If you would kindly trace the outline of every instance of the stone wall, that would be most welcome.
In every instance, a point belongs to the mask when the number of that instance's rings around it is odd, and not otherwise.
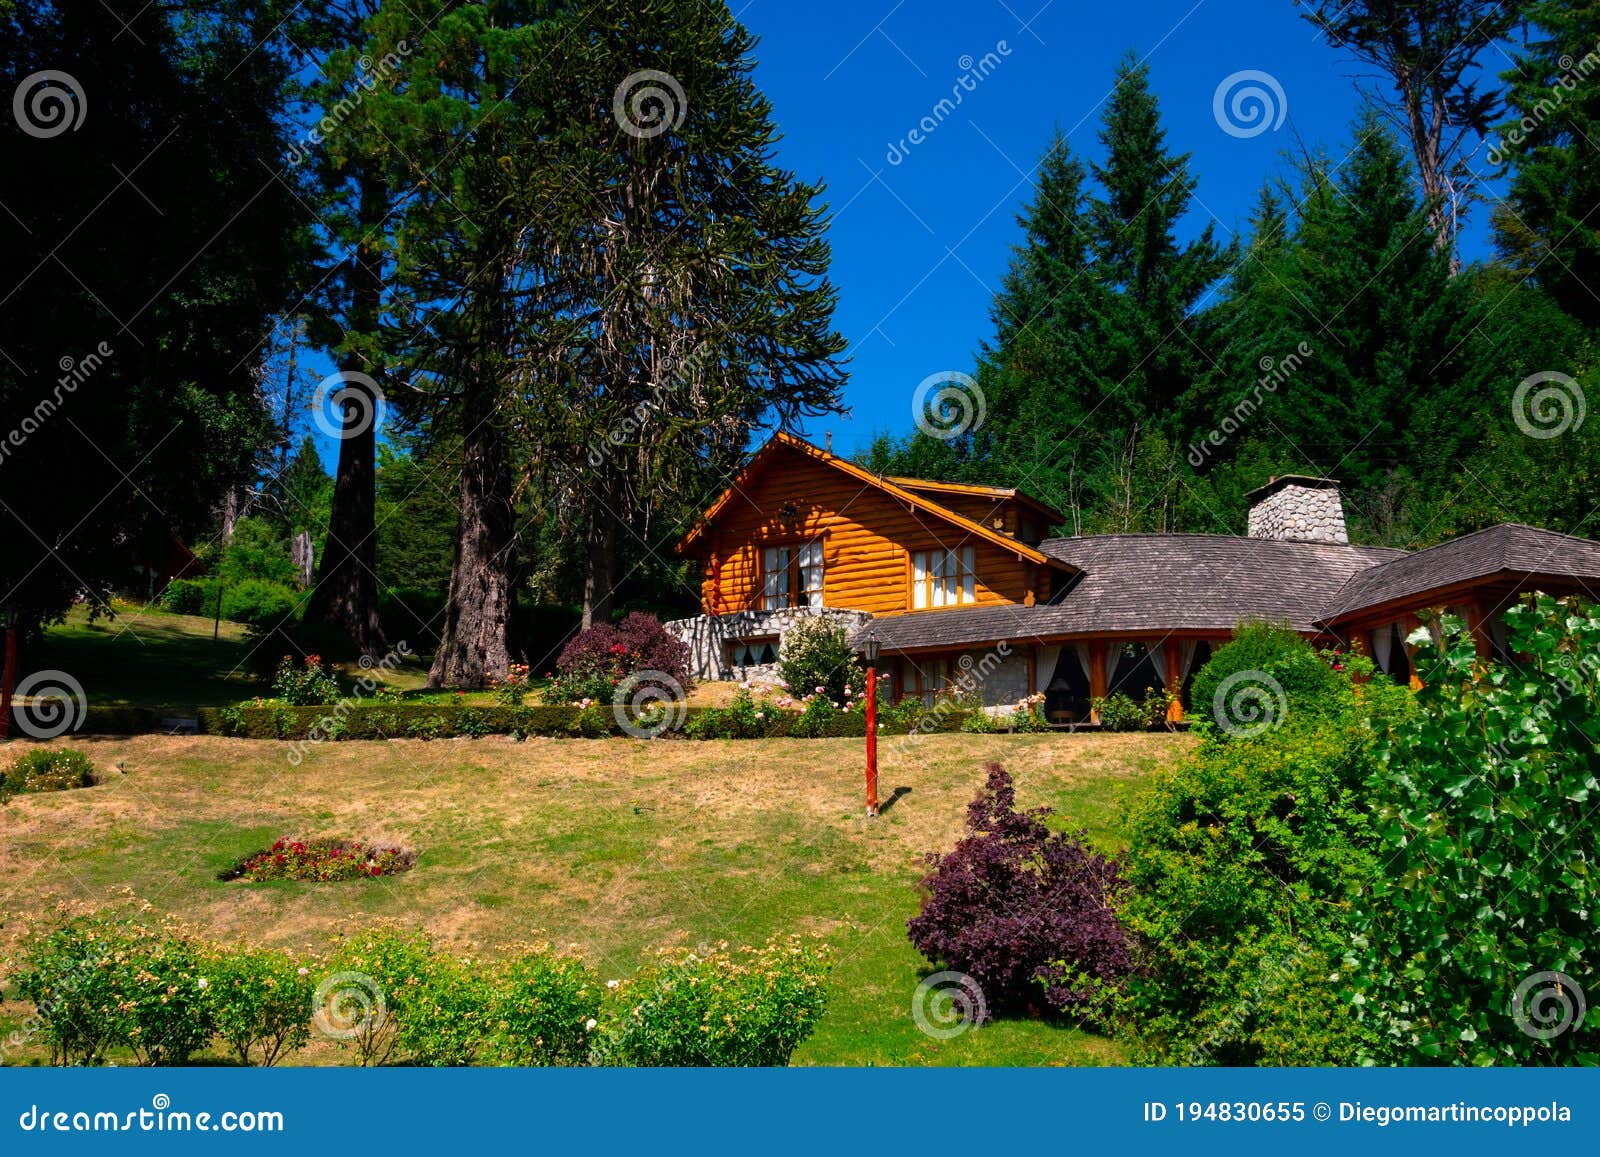
[[[1249,512],[1248,533],[1250,537],[1294,541],[1347,544],[1348,540],[1339,488],[1335,485],[1316,486],[1287,483],[1265,495],[1252,506]]]
[[[704,615],[664,623],[666,629],[685,641],[691,651],[690,668],[696,680],[775,680],[778,676],[777,664],[734,666],[729,661],[729,643],[745,639],[778,636],[781,645],[784,634],[802,619],[820,616],[836,621],[852,632],[873,617],[867,612],[830,609],[791,608],[777,611],[749,611],[720,616]]]

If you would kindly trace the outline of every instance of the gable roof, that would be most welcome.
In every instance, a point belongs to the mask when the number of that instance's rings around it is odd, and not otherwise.
[[[1354,576],[1407,555],[1402,550],[1219,535],[1129,534],[1050,539],[1040,544],[1041,551],[1084,573],[1058,601],[1033,607],[1003,606],[912,613],[873,620],[876,635],[891,650],[963,646],[1005,639],[1043,639],[1106,633],[1160,635],[1173,630],[1229,634],[1245,619],[1284,621],[1304,633],[1318,630],[1317,615]]]
[[[1331,622],[1393,601],[1408,599],[1461,584],[1496,577],[1527,579],[1542,575],[1593,581],[1600,590],[1600,543],[1517,523],[1505,523],[1469,534],[1353,575],[1327,604],[1320,622]]]
[[[898,476],[885,476],[885,480],[906,489],[938,495],[944,493],[966,496],[992,498],[998,502],[1011,500],[1030,507],[1044,516],[1052,526],[1066,521],[1065,515],[1020,489],[961,483],[952,483]]]
[[[883,476],[874,473],[780,429],[749,460],[734,481],[707,509],[696,523],[677,543],[678,553],[688,553],[718,516],[781,448],[798,452],[835,469],[902,502],[959,528],[969,535],[986,541],[1016,555],[1020,559],[1060,570],[1071,570],[1070,566],[1003,533],[993,530]]]

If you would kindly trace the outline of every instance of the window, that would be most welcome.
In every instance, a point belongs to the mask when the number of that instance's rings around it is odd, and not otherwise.
[[[972,545],[959,548],[912,552],[913,576],[912,607],[918,609],[971,605],[975,602],[975,549]]]
[[[823,608],[823,550],[821,541],[817,540],[797,547],[786,546],[765,548],[762,553],[762,610],[774,610],[796,607]]]
[[[949,661],[944,659],[925,659],[918,661],[902,660],[900,699],[920,698],[926,709],[930,710],[934,707],[937,697],[949,690],[950,680]]]
[[[758,638],[732,641],[728,644],[729,664],[734,667],[746,667],[772,664],[778,662],[778,639],[774,637]]]

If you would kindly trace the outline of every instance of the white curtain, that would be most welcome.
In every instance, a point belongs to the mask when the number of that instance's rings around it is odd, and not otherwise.
[[[1091,648],[1089,642],[1078,642],[1075,646],[1077,656],[1086,680],[1092,681],[1091,662]]]
[[[1029,690],[1043,691],[1048,689],[1054,677],[1062,648],[1057,646],[1041,646],[1036,649],[1035,680],[1037,685]]]
[[[1159,684],[1164,691],[1166,688],[1166,643],[1162,640],[1149,645],[1147,649]]]
[[[1108,695],[1114,684],[1116,670],[1122,656],[1122,644],[1110,641],[1106,646],[1105,652],[1106,656],[1106,684]]]
[[[1199,640],[1189,639],[1180,641],[1179,645],[1180,671],[1180,680],[1186,680],[1193,663],[1194,658],[1198,648]]]
[[[1393,637],[1393,630],[1392,626],[1387,625],[1374,631],[1370,635],[1373,651],[1373,657],[1381,671],[1385,673],[1390,673],[1390,665]]]

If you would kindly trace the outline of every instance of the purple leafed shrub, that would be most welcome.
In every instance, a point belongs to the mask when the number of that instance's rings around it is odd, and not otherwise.
[[[1117,861],[1088,849],[1077,837],[1046,829],[1047,808],[1017,812],[1012,778],[999,763],[988,763],[986,787],[968,807],[967,833],[950,853],[926,857],[933,870],[921,883],[925,894],[920,914],[907,923],[912,944],[936,967],[967,973],[982,989],[988,1011],[1026,1010],[1042,1001],[1053,1011],[1090,1014],[1099,997],[1133,969],[1129,940],[1113,909],[1123,887]]]
[[[634,611],[617,624],[598,623],[570,639],[557,660],[559,675],[546,689],[551,701],[575,702],[585,698],[609,702],[614,688],[629,676],[642,671],[661,672],[685,690],[691,686],[689,648],[680,638],[668,632],[653,615]],[[664,683],[658,676],[649,681]]]

